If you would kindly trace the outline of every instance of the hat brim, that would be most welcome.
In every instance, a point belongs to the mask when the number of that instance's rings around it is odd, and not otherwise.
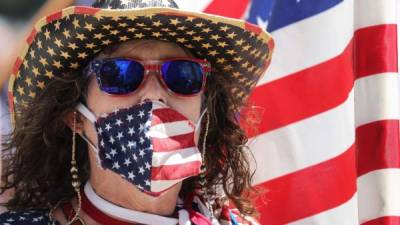
[[[10,110],[13,115],[16,108],[23,106],[33,100],[46,86],[55,77],[83,67],[100,51],[110,45],[131,40],[149,39],[162,40],[176,43],[189,49],[199,57],[208,60],[217,74],[225,77],[231,82],[236,85],[231,91],[233,95],[241,99],[245,99],[265,72],[270,63],[274,43],[269,33],[255,25],[240,20],[203,13],[199,13],[170,8],[151,8],[122,10],[72,6],[44,18],[37,22],[28,38],[24,47],[14,66],[9,84],[9,94]]]

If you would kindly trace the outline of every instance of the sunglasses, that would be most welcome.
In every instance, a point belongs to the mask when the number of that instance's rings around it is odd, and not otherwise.
[[[106,59],[96,59],[90,62],[86,72],[87,76],[95,74],[99,86],[101,90],[111,95],[125,95],[133,93],[139,89],[152,71],[156,72],[163,86],[170,92],[179,96],[193,96],[198,94],[204,89],[207,77],[211,70],[210,63],[205,60],[193,58],[177,58],[162,60],[156,60],[144,61],[126,58],[110,58]]]

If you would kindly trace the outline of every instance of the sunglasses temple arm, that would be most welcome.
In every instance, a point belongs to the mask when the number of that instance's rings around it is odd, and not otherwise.
[[[98,68],[99,66],[102,62],[102,60],[98,59],[94,59],[96,60],[91,61],[85,68],[83,71],[83,75],[84,73],[86,77],[87,78],[93,74],[93,73],[97,73]]]

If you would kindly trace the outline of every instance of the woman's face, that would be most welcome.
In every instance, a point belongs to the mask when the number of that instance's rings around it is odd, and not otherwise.
[[[118,108],[126,108],[134,105],[146,100],[156,100],[161,101],[170,107],[184,115],[192,121],[196,122],[200,114],[202,96],[203,92],[195,96],[187,97],[177,96],[167,91],[164,87],[156,74],[150,74],[145,82],[137,91],[130,95],[120,96],[113,96],[101,91],[94,76],[91,77],[88,85],[87,96],[87,106],[92,112],[98,116],[105,113],[109,113]],[[161,60],[169,58],[182,57],[192,57],[181,48],[174,44],[166,42],[148,40],[146,41],[132,41],[121,44],[114,52],[109,55],[100,55],[101,58],[123,57],[144,60]],[[96,166],[96,157],[94,151],[89,151],[89,155],[91,163],[91,173],[90,177],[92,185],[97,187],[96,191],[101,192],[100,194],[108,196],[107,189],[110,183],[113,185],[119,184],[118,190],[123,190],[129,187],[128,182],[124,181],[117,175]],[[92,143],[97,144],[97,135],[93,124],[84,118],[83,127],[83,131]],[[178,194],[182,183],[179,184],[170,189],[163,194],[163,198],[172,198],[167,201],[172,201]],[[146,195],[137,190],[135,191],[144,201],[148,200]],[[198,140],[198,133],[195,138],[196,144]],[[126,188],[122,188],[121,185],[126,186]]]

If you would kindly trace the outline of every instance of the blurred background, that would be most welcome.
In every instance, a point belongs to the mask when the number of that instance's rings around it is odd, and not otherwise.
[[[7,91],[7,86],[9,74],[20,47],[31,30],[33,23],[42,17],[48,15],[53,12],[72,5],[90,5],[93,0],[22,0],[0,0],[0,43],[1,47],[0,56],[0,86],[1,91],[0,104],[0,132],[3,134],[9,133],[10,129],[8,110]]]
[[[5,83],[6,78],[4,78],[8,72],[9,66],[13,59],[12,59],[15,52],[13,51],[17,46],[18,41],[22,38],[26,29],[27,24],[30,19],[39,9],[45,1],[43,0],[32,0],[28,1],[24,0],[0,0],[0,44],[2,45],[0,53],[0,74],[2,77],[0,80]],[[2,88],[2,98],[0,102],[1,104],[1,121],[8,121],[3,117],[7,117],[7,102],[5,99],[7,88]],[[3,134],[9,130],[9,126],[3,122],[1,128]]]
[[[21,21],[29,19],[39,8],[44,2],[44,0],[28,0],[30,1],[22,0],[2,0],[0,3],[0,14],[3,19],[5,18],[5,19]]]

